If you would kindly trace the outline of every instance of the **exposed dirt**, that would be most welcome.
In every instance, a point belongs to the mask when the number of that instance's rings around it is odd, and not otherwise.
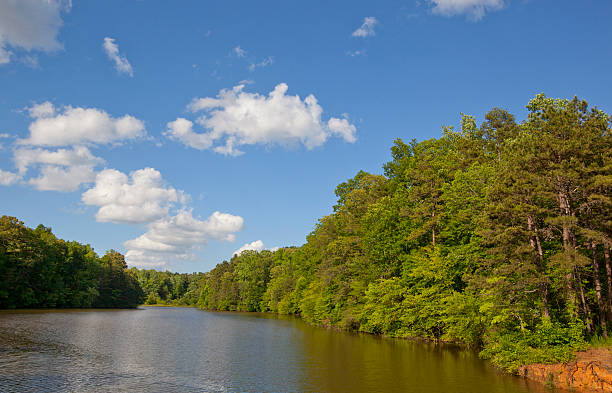
[[[535,364],[524,366],[519,369],[519,373],[525,377],[549,385],[562,388],[568,388],[575,391],[586,392],[612,392],[612,351],[608,348],[594,348],[584,352],[578,352],[574,361],[564,364]]]

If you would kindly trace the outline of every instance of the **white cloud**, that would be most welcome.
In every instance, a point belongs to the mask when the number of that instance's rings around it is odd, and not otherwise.
[[[44,191],[54,191],[69,192],[74,191],[78,188],[80,184],[92,182],[95,176],[93,167],[88,165],[79,165],[64,167],[49,165],[44,165],[41,168],[39,177],[31,179],[27,182],[33,185],[39,190]]]
[[[32,105],[25,109],[33,120],[29,127],[30,134],[28,138],[18,140],[13,152],[13,160],[21,179],[32,168],[39,169],[39,175],[24,181],[40,190],[75,191],[81,184],[93,182],[95,178],[95,168],[99,165],[104,164],[104,160],[93,155],[86,145],[116,143],[144,135],[144,125],[142,121],[128,115],[114,119],[104,111],[93,108],[75,108],[68,106],[57,109],[50,101]],[[53,150],[33,146],[68,146]]]
[[[54,116],[55,112],[55,108],[53,104],[48,101],[39,104],[35,104],[30,107],[26,108],[31,118],[46,118]]]
[[[256,68],[261,68],[265,67],[274,63],[274,59],[271,55],[266,58],[258,63],[251,63],[248,68],[251,72],[255,71]]]
[[[180,141],[189,146],[201,150],[209,149],[212,145],[213,141],[209,134],[201,134],[193,132],[193,122],[183,118],[177,118],[176,120],[167,124],[168,131],[163,134]]]
[[[364,21],[360,27],[352,33],[352,37],[359,37],[363,38],[375,35],[374,27],[378,24],[378,20],[374,17],[364,17]]]
[[[152,168],[146,168],[132,172],[129,176],[115,169],[106,169],[97,174],[94,187],[83,193],[81,199],[85,204],[99,207],[95,219],[100,222],[129,223],[146,223],[163,218],[167,215],[171,206],[176,203],[186,201],[183,193],[165,185],[160,172]]]
[[[348,122],[346,118],[342,119],[336,118],[330,118],[328,122],[328,128],[332,135],[336,135],[343,138],[346,142],[354,143],[356,140],[356,127]]]
[[[239,85],[230,90],[221,90],[216,98],[195,98],[187,108],[193,112],[203,111],[207,113],[195,120],[209,132],[197,133],[193,131],[193,122],[182,118],[169,123],[166,135],[191,147],[202,150],[211,148],[218,153],[235,156],[244,153],[237,148],[246,145],[281,145],[285,146],[301,144],[310,149],[320,146],[331,136],[339,136],[351,143],[356,140],[356,128],[345,119],[331,118],[326,122],[321,119],[323,110],[313,95],[309,95],[303,100],[298,96],[285,95],[289,86],[281,82],[267,96],[243,91],[244,85]]]
[[[30,148],[19,148],[14,151],[14,162],[20,174],[25,174],[28,168],[34,164],[45,164],[59,166],[89,166],[93,167],[99,164],[103,164],[104,160],[91,154],[88,148],[83,146],[77,146],[70,149],[59,149],[54,151],[38,148],[34,149]]]
[[[0,45],[0,65],[6,64],[10,62],[11,57],[12,53],[1,46],[2,44],[1,42]]]
[[[238,46],[233,49],[233,50],[235,54],[238,58],[242,58],[246,56],[246,51],[239,46]]]
[[[24,175],[32,165],[41,165],[39,177],[30,179],[28,182],[40,190],[50,190],[67,192],[76,190],[80,184],[92,182],[95,177],[94,168],[98,165],[103,164],[104,160],[91,154],[88,148],[81,146],[77,146],[70,149],[60,149],[53,151],[43,149],[19,148],[15,150],[13,160],[20,176]]]
[[[149,224],[147,232],[135,239],[126,241],[124,245],[128,250],[126,254],[126,260],[130,266],[161,266],[166,265],[174,260],[186,260],[193,259],[193,251],[196,247],[204,245],[211,239],[230,241],[235,241],[235,233],[243,228],[243,221],[242,217],[224,213],[216,212],[203,221],[193,217],[191,211],[180,211],[177,215],[165,217]]]
[[[496,11],[502,9],[505,5],[503,0],[428,0],[434,5],[432,12],[436,14],[449,17],[461,14],[466,14],[469,19],[476,21],[480,20],[484,16],[486,12]]]
[[[250,243],[247,243],[243,245],[243,246],[236,250],[234,252],[232,255],[239,255],[244,251],[248,250],[261,251],[265,248],[264,244],[262,240],[257,240]]]
[[[29,126],[30,136],[26,139],[18,141],[22,144],[45,146],[61,146],[83,144],[105,144],[139,137],[144,135],[145,130],[143,121],[129,115],[113,118],[103,110],[92,108],[83,108],[66,106],[59,110],[50,103],[46,102],[41,104],[35,105],[28,109],[31,117],[35,119]]]
[[[6,47],[21,48],[28,51],[39,50],[49,52],[62,49],[62,44],[57,41],[58,32],[62,25],[61,12],[70,10],[71,2],[58,0],[2,0],[0,4],[0,65],[10,62],[12,52]]]
[[[0,168],[0,185],[7,186],[11,185],[15,183],[22,178],[18,174],[7,171],[1,170]]]
[[[125,73],[132,77],[133,75],[133,70],[131,65],[125,56],[119,54],[119,49],[118,44],[115,43],[115,39],[108,37],[104,37],[103,48],[109,59],[115,63],[115,68],[118,73]]]
[[[243,251],[249,250],[253,250],[259,252],[267,249],[267,250],[273,252],[279,250],[279,247],[273,247],[268,249],[266,248],[262,240],[257,240],[250,243],[247,243],[235,251],[233,252],[232,256],[236,255],[240,255]]]

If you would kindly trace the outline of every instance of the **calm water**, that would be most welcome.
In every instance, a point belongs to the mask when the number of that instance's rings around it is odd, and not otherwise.
[[[258,314],[216,313],[187,308],[143,308],[136,310],[110,311],[0,311],[0,392],[66,391],[71,392],[391,392],[446,393],[550,392],[545,388],[516,377],[500,374],[472,352],[412,342],[325,330],[308,326],[296,319],[280,319]]]

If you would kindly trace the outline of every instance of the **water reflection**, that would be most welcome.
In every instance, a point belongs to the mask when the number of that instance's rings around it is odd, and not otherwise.
[[[302,392],[458,392],[482,393],[547,392],[544,387],[499,373],[471,352],[447,346],[441,346],[332,331],[308,326],[298,320],[262,314],[215,313],[183,308],[147,308],[137,310],[38,311],[0,312],[0,392],[72,391],[77,392],[128,392],[132,391],[169,392],[297,391]]]

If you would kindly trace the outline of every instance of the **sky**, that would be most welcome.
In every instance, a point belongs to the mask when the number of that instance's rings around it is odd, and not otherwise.
[[[46,225],[59,237],[92,245],[99,255],[112,248],[123,253],[129,266],[181,272],[207,271],[240,250],[300,246],[322,216],[332,213],[335,187],[361,170],[380,174],[395,138],[424,140],[441,136],[442,126],[458,126],[462,113],[473,115],[480,123],[485,113],[495,107],[505,108],[522,120],[526,115],[525,104],[538,93],[565,99],[576,95],[610,114],[612,93],[612,2],[589,0],[485,0],[327,1],[65,0],[0,0],[0,214],[17,217],[30,227]]]

